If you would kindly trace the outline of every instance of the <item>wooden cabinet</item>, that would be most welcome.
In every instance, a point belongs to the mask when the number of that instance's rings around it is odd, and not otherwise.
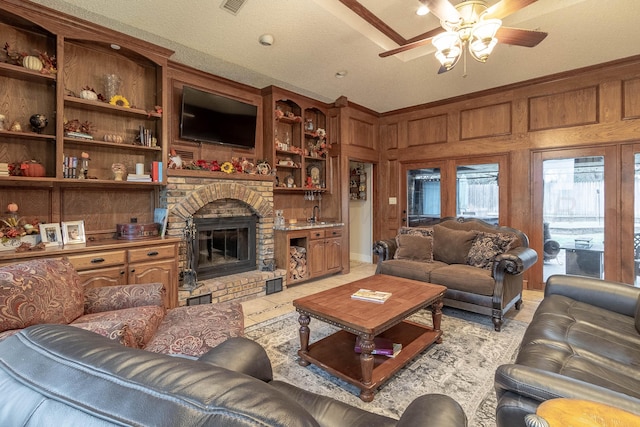
[[[178,289],[178,246],[180,242],[180,238],[166,238],[141,241],[134,241],[114,240],[84,245],[69,245],[62,248],[48,248],[43,252],[0,252],[0,265],[4,265],[36,258],[65,258],[69,260],[83,280],[83,286],[87,288],[144,283],[160,282],[165,286],[165,304],[167,308],[177,307]]]
[[[287,269],[287,280],[289,285],[339,272],[342,270],[342,227],[315,227],[310,229],[296,230],[276,230],[276,263],[279,268]],[[298,274],[300,262],[304,262],[304,274]],[[300,261],[300,253],[304,253],[304,261]]]

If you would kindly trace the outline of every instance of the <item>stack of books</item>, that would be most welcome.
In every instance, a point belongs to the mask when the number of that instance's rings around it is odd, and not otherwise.
[[[128,174],[127,177],[127,181],[134,182],[152,182],[151,176],[148,174]]]
[[[4,162],[0,162],[0,176],[9,176],[9,174],[8,163]]]
[[[354,299],[371,302],[380,303],[384,303],[387,299],[391,297],[391,293],[387,292],[380,291],[376,291],[365,289],[361,289],[351,295],[351,298]]]

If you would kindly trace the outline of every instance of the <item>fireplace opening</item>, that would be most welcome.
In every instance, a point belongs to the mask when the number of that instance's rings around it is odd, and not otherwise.
[[[257,216],[249,216],[209,218],[194,218],[194,224],[196,228],[196,236],[193,242],[193,250],[194,266],[198,279],[204,279],[256,270],[256,228]]]

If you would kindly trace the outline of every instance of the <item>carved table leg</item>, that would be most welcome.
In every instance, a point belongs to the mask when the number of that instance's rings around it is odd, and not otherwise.
[[[374,365],[374,357],[371,353],[375,347],[373,336],[369,335],[360,335],[360,342],[361,352],[360,357],[362,376],[362,383],[366,386],[371,385]],[[371,402],[374,397],[374,391],[370,390],[361,390],[360,399],[366,402]]]
[[[307,314],[300,313],[298,320],[300,325],[299,331],[300,341],[301,346],[299,352],[300,355],[307,354],[308,352],[309,339],[310,333],[310,329],[308,326],[310,322],[310,318]],[[303,366],[307,366],[311,363],[301,357],[300,357],[298,361],[299,365]]]
[[[441,331],[441,324],[442,312],[441,310],[443,306],[443,300],[444,299],[440,298],[431,305],[432,317],[433,327],[435,331]],[[441,335],[436,341],[437,344],[443,343]]]

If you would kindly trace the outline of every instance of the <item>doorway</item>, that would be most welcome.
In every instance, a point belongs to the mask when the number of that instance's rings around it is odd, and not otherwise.
[[[373,263],[373,258],[372,248],[373,244],[373,207],[372,186],[373,164],[354,161],[349,161],[349,237],[350,259],[352,261],[367,263]]]

